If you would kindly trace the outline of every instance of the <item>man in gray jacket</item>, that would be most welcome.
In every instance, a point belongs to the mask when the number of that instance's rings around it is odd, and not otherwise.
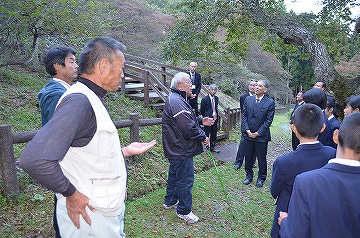
[[[194,181],[194,173],[193,156],[197,155],[203,152],[203,143],[206,147],[210,147],[210,139],[206,137],[205,133],[200,127],[200,122],[209,127],[214,123],[212,118],[203,118],[197,117],[188,102],[188,97],[191,93],[192,83],[188,74],[180,72],[175,75],[171,83],[171,92],[165,104],[162,119],[162,136],[164,153],[170,164],[169,168],[167,188],[164,203],[165,209],[176,208],[176,213],[179,218],[184,220],[189,223],[195,223],[200,219],[192,213],[192,189]]]

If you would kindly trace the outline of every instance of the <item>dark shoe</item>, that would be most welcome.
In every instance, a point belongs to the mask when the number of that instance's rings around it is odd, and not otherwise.
[[[249,185],[251,183],[252,179],[250,178],[246,178],[243,182],[244,185]]]
[[[220,150],[214,149],[211,150],[211,151],[216,153],[220,153]]]
[[[263,187],[265,181],[260,179],[258,179],[256,183],[256,187]]]
[[[234,167],[235,170],[239,170],[241,167],[241,165],[237,164],[235,164]]]

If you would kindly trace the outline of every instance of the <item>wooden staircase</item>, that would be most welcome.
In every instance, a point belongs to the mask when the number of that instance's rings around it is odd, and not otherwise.
[[[122,82],[120,90],[125,95],[135,99],[141,100],[157,111],[159,116],[161,115],[166,99],[170,92],[170,85],[172,77],[178,72],[186,72],[185,69],[143,58],[131,55],[125,55],[126,61],[124,72],[125,72],[125,78]],[[219,102],[219,114],[220,118],[218,127],[219,131],[217,138],[220,139],[228,138],[229,132],[233,126],[235,126],[240,117],[240,108],[231,109]],[[208,89],[203,85],[199,96],[203,97],[209,93]]]

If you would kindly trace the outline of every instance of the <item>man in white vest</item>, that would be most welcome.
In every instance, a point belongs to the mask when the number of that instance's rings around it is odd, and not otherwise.
[[[72,85],[60,99],[54,114],[50,120],[36,135],[29,143],[20,158],[20,166],[41,184],[55,192],[58,198],[57,209],[57,216],[60,233],[63,238],[70,237],[125,237],[124,228],[124,219],[127,173],[124,157],[141,154],[147,151],[155,145],[155,140],[148,143],[133,143],[121,149],[118,132],[109,115],[103,103],[103,98],[108,91],[117,91],[124,75],[123,70],[125,61],[124,54],[126,47],[121,43],[112,38],[106,37],[99,37],[88,42],[81,53],[79,59],[79,69],[81,76],[76,84]]]

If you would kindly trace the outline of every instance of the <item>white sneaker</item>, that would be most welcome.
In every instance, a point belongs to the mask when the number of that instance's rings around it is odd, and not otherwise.
[[[195,223],[199,221],[199,217],[198,217],[191,212],[190,213],[186,215],[182,215],[177,213],[176,214],[180,219],[184,220],[189,223]]]
[[[163,204],[164,208],[167,209],[176,208],[179,202],[178,200],[175,204],[171,205],[169,205]]]

